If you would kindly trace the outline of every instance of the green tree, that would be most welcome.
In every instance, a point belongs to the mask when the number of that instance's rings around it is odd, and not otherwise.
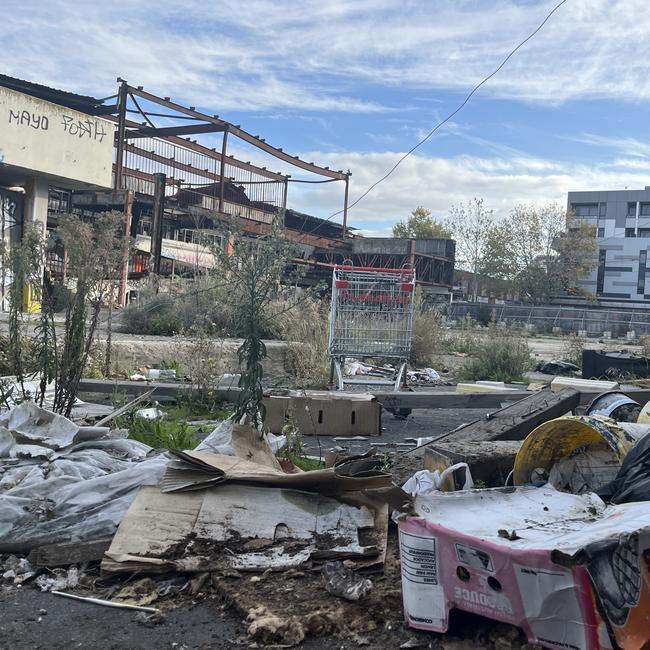
[[[401,221],[394,225],[392,230],[394,238],[435,239],[447,239],[451,238],[451,233],[444,225],[433,218],[430,211],[422,206],[418,206],[411,213],[408,219]]]
[[[547,302],[552,296],[562,292],[575,293],[580,291],[579,282],[592,270],[597,246],[594,227],[578,220],[560,205],[551,203],[543,206],[529,205],[516,205],[505,222],[491,227],[487,235],[481,273],[492,279],[508,281],[521,296],[534,303]]]

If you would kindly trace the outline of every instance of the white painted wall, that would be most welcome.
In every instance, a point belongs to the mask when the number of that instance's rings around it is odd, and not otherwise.
[[[111,188],[111,175],[114,127],[112,123],[21,93],[0,87],[0,162],[31,172],[32,176],[40,173],[47,174],[80,183],[107,188]]]

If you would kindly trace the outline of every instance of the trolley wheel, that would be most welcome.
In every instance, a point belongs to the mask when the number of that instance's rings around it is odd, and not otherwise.
[[[392,412],[395,419],[402,420],[406,419],[411,413],[413,409],[402,407],[401,408],[393,409]]]

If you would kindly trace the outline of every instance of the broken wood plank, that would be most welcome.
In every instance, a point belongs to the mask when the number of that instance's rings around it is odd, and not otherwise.
[[[494,393],[458,393],[447,391],[418,391],[414,392],[377,392],[373,393],[384,409],[398,409],[403,408],[412,409],[484,408],[488,409],[501,408],[504,403],[515,402],[530,396],[531,392],[523,391],[517,391]]]
[[[545,389],[536,393],[529,394],[526,398],[493,413],[489,413],[483,418],[475,421],[437,438],[432,442],[449,441],[476,442],[502,440],[521,440],[540,424],[554,418],[559,417],[573,410],[578,406],[580,399],[580,394],[572,389],[566,389],[555,393],[549,389]]]
[[[110,546],[112,538],[104,538],[98,540],[82,542],[54,544],[41,546],[32,550],[28,557],[29,562],[36,567],[51,567],[70,566],[68,565],[101,560],[104,554]]]

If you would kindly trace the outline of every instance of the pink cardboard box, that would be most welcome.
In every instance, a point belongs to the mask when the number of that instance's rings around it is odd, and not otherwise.
[[[607,507],[595,494],[573,495],[546,488],[504,488],[433,494],[416,497],[415,508],[418,516],[400,518],[399,525],[403,600],[406,621],[411,627],[438,632],[447,631],[450,609],[461,609],[522,628],[530,641],[549,648],[590,650],[620,647],[625,649],[642,648],[650,639],[650,503],[646,502]]]

